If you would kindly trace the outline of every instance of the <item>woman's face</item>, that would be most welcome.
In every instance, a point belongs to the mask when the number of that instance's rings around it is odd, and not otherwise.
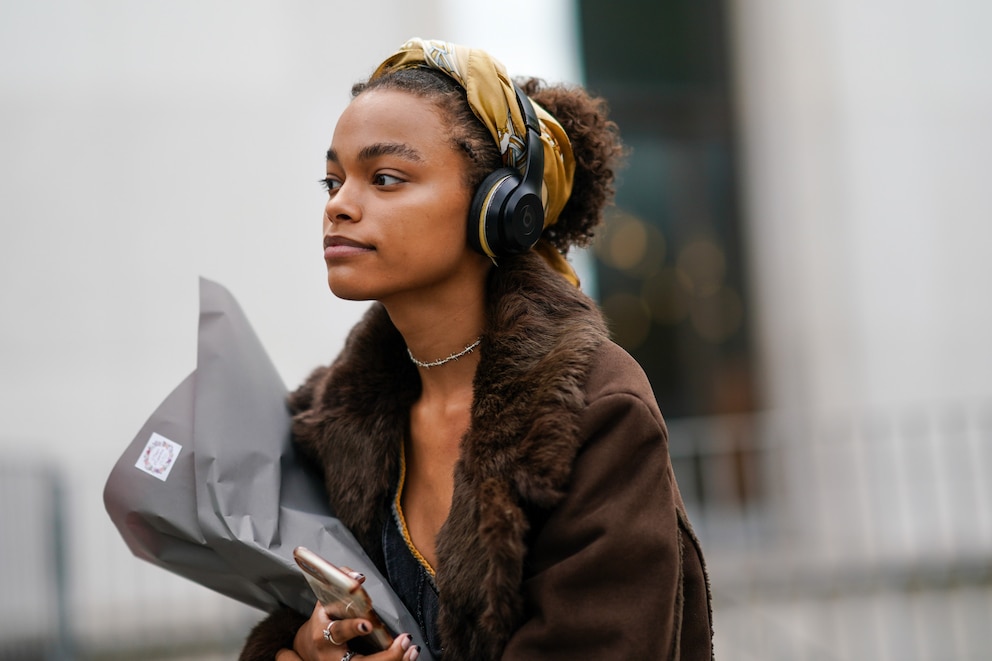
[[[465,183],[466,158],[453,147],[437,106],[427,100],[401,91],[380,89],[366,92],[354,98],[337,122],[326,165],[328,195],[323,218],[324,244],[329,286],[336,296],[351,300],[380,300],[387,304],[397,296],[410,296],[427,301],[469,284],[480,285],[489,262],[466,245],[466,221],[472,192]]]

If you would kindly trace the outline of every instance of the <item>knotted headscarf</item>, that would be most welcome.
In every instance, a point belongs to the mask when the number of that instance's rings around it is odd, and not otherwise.
[[[470,107],[490,132],[500,151],[504,165],[516,168],[525,175],[526,163],[526,130],[525,119],[517,101],[515,90],[504,66],[484,51],[440,41],[415,38],[405,43],[399,50],[380,64],[369,79],[374,79],[398,69],[421,67],[436,69],[450,76],[465,89]],[[571,193],[575,166],[571,145],[564,130],[554,116],[531,100],[540,122],[544,159],[542,195],[545,228],[556,222]],[[579,278],[571,266],[550,242],[540,238],[534,249],[556,270],[577,286]]]

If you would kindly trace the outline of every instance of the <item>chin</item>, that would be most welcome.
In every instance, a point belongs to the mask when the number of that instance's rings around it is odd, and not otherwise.
[[[351,301],[366,301],[375,299],[374,294],[361,286],[355,286],[349,283],[343,282],[338,279],[328,278],[328,285],[331,292],[339,299]]]

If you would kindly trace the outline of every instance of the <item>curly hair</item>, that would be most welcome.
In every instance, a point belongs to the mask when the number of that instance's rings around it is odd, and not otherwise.
[[[602,222],[604,209],[612,201],[615,190],[615,171],[625,153],[616,124],[608,118],[608,108],[605,100],[591,95],[580,86],[548,85],[539,78],[523,78],[516,81],[525,93],[557,119],[569,137],[576,165],[572,192],[555,224],[544,229],[542,236],[565,255],[572,246],[586,247],[593,238],[596,227]],[[352,88],[353,97],[374,89],[393,89],[433,101],[449,127],[453,146],[467,157],[465,183],[474,191],[488,174],[502,166],[501,156],[491,135],[469,106],[464,89],[452,78],[441,72],[426,68],[397,69],[372,80],[355,84]]]
[[[540,79],[530,78],[517,81],[525,93],[555,117],[565,130],[571,144],[576,165],[572,192],[556,223],[544,230],[543,236],[565,255],[570,246],[586,247],[593,238],[595,229],[602,221],[605,207],[613,201],[616,172],[625,153],[616,123],[608,118],[608,106],[604,98],[593,96],[579,86],[547,85]]]

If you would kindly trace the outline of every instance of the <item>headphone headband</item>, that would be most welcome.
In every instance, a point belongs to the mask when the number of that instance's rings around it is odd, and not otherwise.
[[[526,170],[524,174],[524,184],[541,196],[543,186],[544,170],[544,158],[543,145],[541,141],[541,124],[534,107],[533,103],[518,85],[514,83],[513,85],[517,101],[524,115],[527,134]]]

